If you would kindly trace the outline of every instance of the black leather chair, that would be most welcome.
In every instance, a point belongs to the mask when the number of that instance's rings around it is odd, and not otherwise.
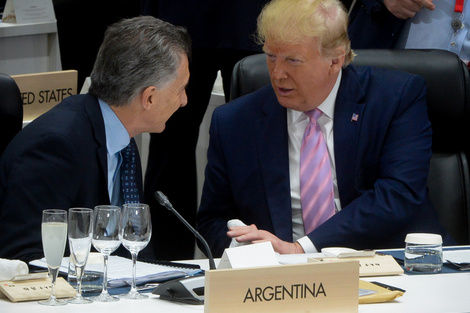
[[[12,138],[22,129],[23,117],[23,108],[21,94],[16,82],[8,75],[0,73],[0,123],[2,130],[0,137],[0,156]]]
[[[429,194],[442,223],[453,237],[460,244],[470,244],[470,175],[467,156],[470,151],[470,80],[468,71],[464,63],[453,53],[442,50],[356,50],[357,56],[352,64],[359,65],[368,65],[399,70],[421,75],[425,79],[428,90],[427,97],[428,112],[433,130],[433,150],[428,181]],[[235,98],[254,91],[270,82],[264,53],[248,57],[238,62],[233,71],[231,91],[231,99]]]

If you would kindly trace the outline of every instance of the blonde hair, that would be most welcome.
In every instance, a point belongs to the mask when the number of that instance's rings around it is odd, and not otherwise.
[[[353,59],[355,55],[351,48],[350,42],[347,31],[348,23],[348,16],[342,4],[337,0],[271,0],[263,9],[258,18],[258,24],[257,39],[260,44],[264,44],[267,40],[271,43],[299,43],[308,38],[316,38],[319,44],[320,53],[323,57],[330,58],[336,58],[345,55],[344,66],[348,65]]]

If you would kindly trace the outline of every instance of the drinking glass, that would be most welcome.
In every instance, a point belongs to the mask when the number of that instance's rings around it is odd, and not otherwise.
[[[55,295],[55,284],[64,253],[67,236],[67,211],[56,209],[48,209],[43,211],[42,216],[41,232],[42,238],[43,249],[47,264],[50,278],[51,278],[51,297],[47,300],[39,301],[40,304],[54,306],[64,305],[68,303],[63,300],[58,300]]]
[[[124,204],[122,214],[120,233],[121,242],[126,249],[130,251],[132,258],[133,265],[132,272],[132,281],[131,290],[127,294],[121,297],[128,299],[139,299],[148,298],[148,296],[139,293],[136,288],[136,262],[139,251],[146,247],[150,240],[152,230],[150,212],[149,206],[147,204],[137,203],[127,203],[129,204]]]
[[[109,294],[107,288],[107,267],[109,255],[117,249],[120,245],[119,231],[121,214],[121,210],[119,206],[105,205],[95,206],[94,213],[94,228],[93,232],[92,243],[96,250],[100,252],[103,256],[104,261],[102,293],[99,296],[93,297],[93,300],[101,302],[107,302],[118,301],[119,297],[114,297]]]
[[[77,280],[77,295],[68,301],[69,303],[80,304],[92,303],[94,301],[83,297],[81,288],[83,275],[87,261],[91,246],[91,240],[93,228],[93,211],[88,208],[70,208],[68,216],[68,233],[70,253],[70,262],[74,263]]]

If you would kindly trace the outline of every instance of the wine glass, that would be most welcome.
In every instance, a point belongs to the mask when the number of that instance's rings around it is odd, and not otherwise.
[[[40,304],[54,306],[64,305],[68,303],[63,300],[58,300],[55,295],[55,284],[64,253],[67,236],[67,211],[56,209],[48,209],[43,211],[42,216],[42,221],[41,230],[43,249],[47,264],[50,278],[51,278],[51,297],[47,300],[39,301]]]
[[[150,240],[152,230],[150,212],[149,206],[147,204],[137,203],[126,203],[123,207],[120,231],[120,236],[123,246],[131,253],[133,265],[132,272],[132,281],[131,290],[127,294],[122,296],[123,298],[130,299],[141,299],[148,298],[148,296],[138,293],[136,287],[136,262],[139,251],[146,247]]]
[[[109,255],[117,249],[120,245],[119,231],[121,214],[121,210],[119,206],[105,205],[95,206],[94,213],[94,228],[92,240],[92,243],[96,250],[100,252],[103,256],[104,262],[102,291],[100,295],[92,298],[93,300],[101,302],[107,302],[118,301],[119,297],[114,297],[109,294],[107,288],[107,266]]]
[[[91,241],[93,226],[93,211],[88,208],[72,208],[69,210],[68,221],[68,233],[70,253],[70,262],[74,263],[77,280],[77,295],[68,301],[69,303],[80,304],[92,303],[93,301],[82,296],[81,286],[84,272],[91,246]]]

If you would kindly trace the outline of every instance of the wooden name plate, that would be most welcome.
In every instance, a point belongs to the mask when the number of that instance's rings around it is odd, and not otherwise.
[[[336,262],[319,262],[300,264],[238,269],[222,269],[206,271],[204,313],[224,313],[232,312],[255,313],[267,312],[271,313],[320,312],[358,312],[359,270],[358,260],[347,260]]]
[[[23,101],[24,116],[22,121],[30,122],[56,105],[69,96],[77,94],[77,82],[78,72],[75,70],[69,70],[67,71],[63,71],[18,75],[12,75],[20,90]]]
[[[376,255],[372,257],[367,257],[349,258],[347,259],[355,260],[359,261],[359,277],[378,276],[398,275],[404,273],[403,269],[395,260],[391,255]],[[335,262],[339,260],[346,260],[343,258],[326,257],[324,258],[312,258],[307,261],[311,262]]]
[[[39,300],[49,299],[51,292],[51,281],[48,277],[43,279],[15,281],[6,281],[0,282],[0,292],[7,296],[12,302]],[[57,298],[73,298],[76,294],[76,290],[61,277],[58,277],[56,281],[55,294]]]

